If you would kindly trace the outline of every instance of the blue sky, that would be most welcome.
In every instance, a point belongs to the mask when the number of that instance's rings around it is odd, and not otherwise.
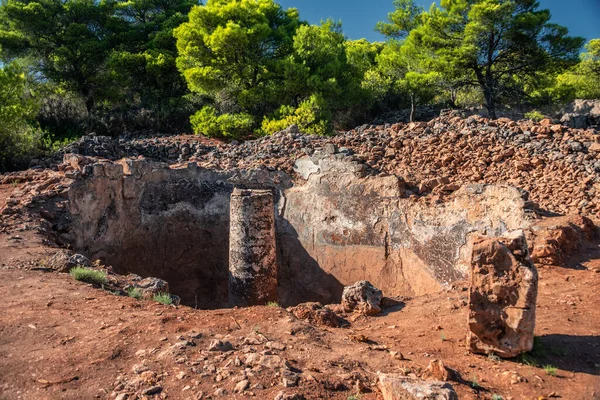
[[[373,30],[378,21],[384,20],[389,12],[393,10],[392,0],[279,0],[278,2],[285,8],[294,7],[299,9],[301,18],[313,23],[317,23],[330,17],[336,20],[342,20],[344,32],[351,39],[365,38],[371,41],[383,40],[383,37]],[[589,40],[595,38],[600,38],[600,0],[540,0],[540,6],[551,10],[553,22],[566,26],[572,35],[582,36]],[[432,4],[434,0],[416,0],[419,4],[427,8]]]

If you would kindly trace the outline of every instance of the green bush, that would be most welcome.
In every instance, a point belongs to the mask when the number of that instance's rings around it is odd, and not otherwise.
[[[525,113],[524,115],[526,119],[529,119],[533,121],[538,122],[545,118],[544,114],[536,110],[533,110],[533,111]]]
[[[167,305],[169,305],[173,304],[172,296],[168,293],[158,293],[153,296],[153,300],[160,303]]]
[[[99,285],[103,285],[107,283],[107,276],[106,272],[80,266],[78,266],[71,269],[69,273],[76,280],[88,283]]]
[[[43,132],[33,123],[39,105],[28,85],[26,74],[14,64],[9,64],[0,69],[0,172],[27,166],[30,159],[41,154]]]
[[[223,114],[219,115],[214,107],[206,106],[193,115],[190,120],[194,133],[204,135],[210,137],[233,138],[237,138],[245,134],[251,133],[252,128],[254,121],[251,115],[242,113],[238,114]]]
[[[143,298],[143,294],[141,290],[141,289],[133,287],[127,289],[127,292],[128,296],[133,298],[137,300],[139,300]]]
[[[325,102],[321,96],[313,95],[307,100],[303,102],[295,109],[289,106],[282,106],[276,114],[273,119],[265,118],[262,123],[261,129],[266,134],[272,134],[281,131],[294,124],[298,125],[301,132],[311,134],[324,135],[328,134],[332,131],[331,122],[331,113],[327,110]]]

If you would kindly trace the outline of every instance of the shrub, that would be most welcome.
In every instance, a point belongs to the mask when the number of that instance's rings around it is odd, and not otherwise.
[[[163,293],[165,292],[161,293],[158,293],[153,296],[153,300],[160,303],[167,305],[169,305],[173,304],[172,296],[168,293]]]
[[[324,100],[320,96],[314,95],[307,100],[300,103],[299,107],[295,109],[290,106],[282,106],[272,119],[265,118],[262,123],[261,130],[266,134],[272,134],[281,131],[294,124],[298,125],[300,132],[312,134],[323,135],[329,134],[332,130],[331,121],[331,114],[327,108]]]
[[[545,118],[545,116],[540,112],[536,110],[533,110],[533,111],[525,113],[524,115],[526,119],[528,119],[538,122]]]
[[[142,299],[143,295],[141,289],[133,287],[132,287],[128,289],[127,288],[127,292],[128,296],[138,300]]]
[[[39,105],[29,87],[26,74],[17,66],[12,63],[0,68],[0,173],[7,170],[25,167],[30,159],[41,154],[42,132],[33,122]]]
[[[236,114],[224,114],[218,115],[217,111],[214,107],[206,106],[193,115],[190,120],[194,133],[198,134],[202,134],[209,137],[236,138],[251,132],[254,121],[251,115],[242,113]]]
[[[69,273],[76,280],[92,284],[103,285],[107,283],[107,276],[106,272],[80,266],[78,266],[71,269]]]

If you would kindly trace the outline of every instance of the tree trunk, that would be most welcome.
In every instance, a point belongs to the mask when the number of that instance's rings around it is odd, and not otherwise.
[[[414,118],[415,108],[415,97],[414,93],[412,93],[410,94],[411,104],[410,121],[411,122],[413,122]]]
[[[486,100],[486,107],[488,111],[489,117],[491,119],[497,119],[496,112],[495,96],[492,92],[492,90],[486,87],[487,88],[483,88],[485,100]]]

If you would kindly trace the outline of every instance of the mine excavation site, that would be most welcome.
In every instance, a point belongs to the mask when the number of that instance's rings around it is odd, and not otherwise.
[[[88,135],[27,170],[0,175],[0,284],[3,299],[0,317],[0,399],[167,399],[255,398],[260,399],[600,399],[600,243],[596,226],[600,212],[600,136],[595,128],[570,128],[569,121],[489,119],[478,116],[445,115],[426,122],[367,125],[329,137],[305,135],[294,126],[268,137],[232,144],[194,136],[118,138]]]

